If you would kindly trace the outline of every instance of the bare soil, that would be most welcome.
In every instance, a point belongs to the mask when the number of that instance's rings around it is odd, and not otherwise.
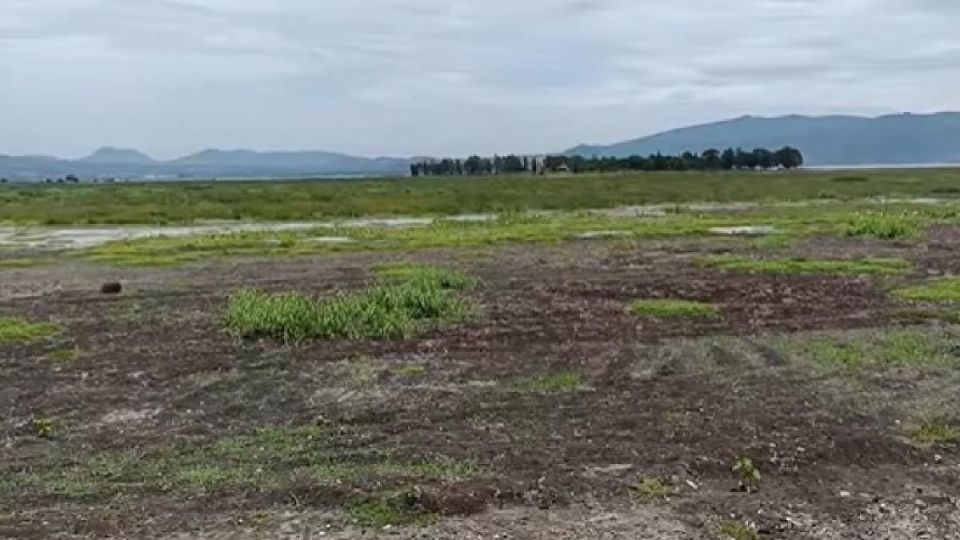
[[[201,446],[266,427],[316,425],[341,433],[331,445],[348,462],[381,452],[400,462],[436,456],[475,463],[482,472],[467,480],[371,477],[337,486],[302,481],[292,470],[287,483],[262,489],[221,487],[205,491],[124,487],[113,496],[21,493],[14,482],[0,483],[0,538],[167,538],[379,538],[724,538],[721,523],[735,519],[764,539],[960,538],[960,454],[955,447],[923,447],[908,441],[897,422],[899,396],[910,396],[945,374],[907,371],[870,373],[840,384],[774,344],[779,336],[803,336],[817,330],[883,330],[925,318],[885,293],[893,281],[915,281],[960,268],[958,229],[938,229],[924,244],[879,245],[844,239],[796,247],[795,254],[835,258],[851,253],[906,257],[919,265],[915,274],[902,277],[759,275],[716,271],[699,266],[697,256],[720,251],[748,252],[748,244],[715,240],[631,246],[592,240],[553,247],[516,246],[477,252],[438,251],[401,255],[350,254],[317,258],[218,262],[179,269],[124,271],[86,266],[0,271],[0,313],[64,324],[64,334],[35,344],[0,344],[0,473],[8,477],[81,465],[85,459],[178,444]],[[218,318],[227,294],[243,286],[326,295],[370,283],[370,266],[385,260],[412,259],[461,267],[481,281],[468,295],[482,308],[478,320],[400,341],[309,341],[294,347],[269,341],[243,342],[224,334]],[[433,524],[366,528],[344,511],[360,496],[400,490],[417,492],[418,504],[439,516]],[[661,297],[713,302],[721,307],[720,317],[694,320],[637,318],[624,309],[631,299]],[[583,385],[563,392],[524,391],[515,381],[557,373],[579,373]],[[737,456],[751,456],[763,475],[759,492],[743,493],[730,469]],[[676,489],[666,500],[647,500],[633,489],[641,480],[657,478]],[[56,420],[54,437],[43,439],[31,432],[30,421],[39,414]],[[888,415],[860,404],[856,391],[892,402]],[[123,280],[122,296],[99,295],[102,282]],[[56,362],[51,354],[66,347],[80,352],[70,362]]]

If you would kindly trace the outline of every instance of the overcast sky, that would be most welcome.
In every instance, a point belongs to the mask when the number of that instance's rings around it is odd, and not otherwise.
[[[163,159],[205,148],[326,149],[366,155],[428,155],[562,150],[581,142],[612,142],[678,126],[746,114],[927,112],[960,108],[960,0],[933,0],[513,0],[2,0],[0,27],[0,154],[48,153],[75,158],[103,145],[135,147]]]

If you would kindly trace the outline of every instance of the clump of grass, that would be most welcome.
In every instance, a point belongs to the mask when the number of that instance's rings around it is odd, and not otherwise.
[[[52,351],[49,355],[50,358],[56,362],[63,364],[68,364],[73,362],[79,358],[82,354],[81,350],[77,348],[64,348]]]
[[[415,495],[411,493],[401,493],[399,494],[385,495],[358,503],[349,508],[349,514],[358,524],[373,527],[378,527],[404,525],[426,525],[436,520],[437,516],[420,505]]]
[[[960,279],[954,278],[945,278],[922,285],[910,287],[902,288],[895,291],[895,295],[906,300],[936,303],[956,303],[960,302]]]
[[[392,263],[375,266],[374,271],[380,276],[388,280],[406,283],[425,283],[438,286],[443,289],[462,290],[470,287],[476,282],[473,278],[462,272],[456,270],[428,265],[405,263]]]
[[[910,433],[910,438],[916,442],[925,446],[940,445],[950,445],[960,442],[960,428],[943,422],[929,422],[923,424]]]
[[[753,460],[748,457],[738,457],[735,461],[731,469],[734,474],[738,477],[739,487],[748,493],[758,491],[761,478],[759,470],[754,464]]]
[[[34,323],[18,317],[0,317],[0,344],[9,343],[31,343],[45,339],[56,335],[63,330],[59,325],[48,323]]]
[[[678,491],[669,481],[657,478],[646,479],[632,486],[632,490],[644,501],[653,502],[666,500],[673,496],[677,495]]]
[[[877,337],[843,340],[827,338],[807,339],[800,346],[801,350],[810,355],[814,361],[824,366],[855,370],[867,367],[926,366],[939,365],[957,361],[941,342],[923,333],[910,331],[891,331]]]
[[[31,425],[35,435],[40,438],[48,438],[52,436],[53,432],[53,421],[51,418],[40,416],[35,416],[31,421]]]
[[[576,392],[583,387],[582,378],[580,374],[572,372],[561,372],[552,374],[530,377],[521,379],[515,382],[515,387],[522,391],[552,394]]]
[[[382,283],[361,292],[342,294],[332,298],[317,300],[298,293],[269,294],[254,290],[241,290],[229,298],[224,319],[227,327],[232,333],[246,338],[269,337],[295,342],[308,338],[390,339],[406,337],[431,324],[462,320],[470,315],[470,306],[444,287],[448,282],[421,274],[412,281],[396,284]]]
[[[756,259],[734,256],[718,256],[705,258],[703,262],[706,266],[723,270],[753,273],[786,274],[896,274],[908,271],[910,267],[910,262],[900,259],[826,260],[797,258],[785,259]]]
[[[718,316],[719,308],[712,304],[692,301],[669,299],[641,299],[631,303],[628,308],[629,312],[635,315],[665,318],[708,318]]]
[[[756,540],[759,538],[757,532],[741,521],[737,520],[728,520],[722,522],[719,527],[719,530],[721,534],[733,540]]]
[[[846,232],[847,236],[868,236],[883,239],[891,239],[915,236],[919,229],[915,220],[911,219],[907,214],[891,214],[883,212],[866,212],[856,214],[847,225]]]

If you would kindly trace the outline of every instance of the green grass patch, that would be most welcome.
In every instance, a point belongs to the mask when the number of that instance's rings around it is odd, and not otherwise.
[[[734,540],[758,540],[759,537],[757,532],[741,521],[737,520],[727,520],[720,523],[719,530],[720,534],[729,539]]]
[[[60,364],[69,364],[79,359],[82,355],[82,351],[77,348],[64,348],[55,350],[49,353],[49,358]]]
[[[960,430],[957,426],[941,422],[929,422],[923,424],[909,434],[910,438],[917,443],[924,446],[943,445],[952,445],[960,442]]]
[[[563,372],[518,379],[514,384],[515,388],[522,391],[551,394],[569,393],[579,391],[584,387],[581,374],[572,372]]]
[[[374,272],[385,280],[406,283],[423,283],[433,286],[438,286],[443,289],[462,290],[474,285],[475,281],[472,277],[460,271],[452,269],[415,263],[388,263],[374,267]]]
[[[916,217],[905,213],[897,214],[881,212],[858,213],[853,217],[847,227],[846,235],[856,237],[867,236],[882,239],[891,239],[915,236],[919,231],[918,223]]]
[[[19,258],[15,259],[0,259],[0,269],[18,269],[35,267],[44,265],[49,263],[49,261],[39,259],[27,258]]]
[[[925,332],[906,330],[895,330],[868,337],[806,338],[792,346],[822,366],[852,370],[868,368],[883,368],[909,366],[927,367],[960,363],[960,359],[951,353],[949,339],[936,337]]]
[[[411,493],[401,493],[384,495],[357,503],[351,506],[348,511],[349,516],[357,523],[364,526],[381,528],[387,526],[414,525],[426,525],[434,522],[437,518],[436,514],[425,510]]]
[[[451,282],[438,275],[420,272],[414,279],[397,284],[382,283],[360,292],[343,293],[331,298],[316,299],[297,293],[269,294],[254,290],[242,290],[229,297],[223,321],[231,333],[246,338],[269,337],[293,343],[307,338],[389,339],[406,337],[439,324],[462,321],[470,317],[472,307],[446,287]]]
[[[908,261],[900,259],[827,260],[798,258],[782,259],[756,259],[734,256],[716,256],[702,259],[705,266],[723,270],[752,273],[787,274],[895,274],[904,273],[910,270],[911,265]]]
[[[19,343],[23,344],[37,342],[54,336],[60,333],[63,329],[59,325],[48,323],[34,323],[18,317],[0,317],[0,344],[9,343]]]
[[[414,460],[403,460],[366,446],[353,450],[348,445],[363,440],[362,434],[341,426],[326,428],[310,425],[258,430],[250,434],[224,437],[204,442],[193,441],[126,451],[103,452],[91,457],[79,458],[71,451],[46,455],[43,462],[31,468],[7,471],[0,479],[0,500],[6,497],[25,499],[55,497],[66,500],[87,502],[112,500],[120,496],[147,496],[158,493],[176,493],[191,495],[229,491],[286,491],[295,482],[306,482],[321,486],[362,488],[373,482],[386,488],[407,486],[417,482],[444,481],[457,482],[481,476],[482,470],[473,463],[439,456]]]
[[[895,295],[906,300],[936,303],[956,303],[960,302],[960,279],[954,278],[947,278],[938,280],[922,285],[902,288],[895,291]]]
[[[716,317],[720,312],[719,308],[712,304],[692,301],[669,299],[643,299],[632,302],[628,308],[629,312],[635,315],[665,318],[707,318]]]
[[[586,212],[531,215],[511,213],[500,214],[498,219],[481,222],[462,222],[441,219],[430,225],[406,228],[398,227],[320,227],[311,230],[241,232],[181,237],[175,236],[146,238],[106,243],[78,254],[82,258],[94,262],[125,266],[170,266],[227,257],[280,257],[363,251],[400,252],[428,249],[450,249],[473,250],[508,244],[557,244],[607,231],[617,231],[621,242],[639,239],[668,239],[682,237],[708,237],[713,228],[738,226],[744,223],[765,223],[783,232],[782,238],[768,240],[770,247],[783,246],[786,242],[815,235],[843,235],[852,212],[877,205],[868,203],[825,203],[808,206],[772,206],[710,212],[687,212],[655,217],[628,217],[621,215],[602,215]],[[936,207],[902,204],[894,208],[910,213],[918,223],[956,223],[960,210],[948,204]],[[398,279],[423,273],[416,264],[393,264],[375,270]],[[350,242],[330,242],[325,240],[331,237],[349,237]]]
[[[918,170],[869,171],[870,182],[837,181],[836,171],[783,171],[769,174],[740,171],[717,173],[687,172],[623,172],[607,174],[583,174],[559,177],[501,176],[480,178],[356,179],[351,180],[210,182],[172,183],[167,182],[93,185],[6,185],[0,194],[0,214],[6,222],[36,224],[169,224],[213,220],[239,220],[282,221],[348,218],[357,216],[416,215],[446,215],[463,213],[538,210],[571,210],[645,204],[727,201],[810,200],[825,190],[845,199],[882,196],[895,197],[924,196],[960,185],[960,173],[955,169],[922,169]]]
[[[670,482],[659,478],[653,479],[645,479],[631,487],[633,492],[642,500],[648,502],[655,502],[664,501],[676,495],[680,492]]]

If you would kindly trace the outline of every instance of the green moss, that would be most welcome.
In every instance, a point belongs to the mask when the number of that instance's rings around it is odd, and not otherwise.
[[[59,325],[47,323],[34,323],[18,317],[0,317],[0,344],[9,343],[33,343],[57,335],[63,330]]]
[[[719,308],[712,304],[692,301],[668,299],[648,299],[644,300],[636,300],[629,305],[628,310],[633,314],[643,316],[666,318],[708,318],[717,316],[720,312]]]
[[[791,259],[755,259],[733,256],[719,256],[704,258],[703,263],[709,267],[731,271],[754,273],[787,274],[895,274],[907,272],[911,267],[910,262],[899,259],[824,260],[795,258]]]
[[[960,302],[960,279],[954,278],[947,278],[938,280],[922,285],[911,287],[902,288],[895,291],[895,295],[905,300],[918,301],[937,303],[956,303]]]
[[[553,394],[566,393],[575,392],[583,388],[582,378],[580,374],[571,372],[556,373],[526,378],[516,381],[514,386],[521,391]]]

